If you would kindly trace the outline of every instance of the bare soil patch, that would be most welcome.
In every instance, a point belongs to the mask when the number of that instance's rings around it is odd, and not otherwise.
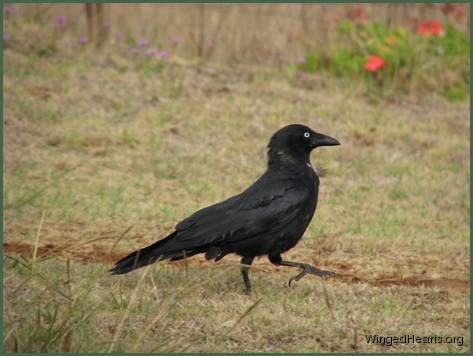
[[[348,283],[367,283],[376,286],[386,287],[397,286],[410,286],[415,287],[422,286],[464,293],[468,293],[470,285],[470,280],[444,278],[432,279],[425,278],[425,276],[413,276],[402,278],[369,278],[355,274],[345,273],[340,273],[335,278]],[[38,247],[36,253],[36,258],[43,258],[56,255],[65,257],[85,263],[92,262],[92,263],[111,264],[126,256],[128,253],[122,253],[110,251],[97,244],[90,244],[87,249],[82,249],[75,247],[71,244],[47,243]],[[32,257],[34,253],[34,246],[29,244],[14,242],[9,243],[4,243],[4,252],[8,254],[17,254]],[[194,267],[201,268],[206,266],[206,262],[195,258],[186,261],[166,262],[173,265],[191,264]],[[225,262],[221,261],[216,264],[225,264]],[[253,271],[258,273],[258,268]]]

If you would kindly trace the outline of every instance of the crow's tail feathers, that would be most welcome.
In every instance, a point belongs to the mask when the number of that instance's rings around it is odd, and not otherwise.
[[[167,251],[166,244],[175,237],[176,231],[167,237],[149,246],[134,252],[117,262],[113,268],[108,271],[114,274],[125,274],[138,268],[146,266],[155,262],[175,257],[183,253],[181,252],[171,251]]]

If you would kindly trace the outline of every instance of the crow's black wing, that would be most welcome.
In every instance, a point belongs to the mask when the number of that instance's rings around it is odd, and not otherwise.
[[[306,187],[285,182],[273,182],[273,184],[260,187],[256,184],[243,193],[222,202],[198,211],[176,225],[176,234],[166,247],[175,250],[184,250],[244,240],[265,233],[278,232],[297,218],[312,200]]]

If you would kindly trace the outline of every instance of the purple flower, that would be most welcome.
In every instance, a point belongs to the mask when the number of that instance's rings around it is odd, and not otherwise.
[[[208,41],[207,44],[208,47],[213,47],[214,46],[214,42],[212,41]]]
[[[61,25],[65,23],[66,21],[66,20],[65,16],[61,15],[62,16],[58,16],[56,19],[56,23]]]
[[[168,53],[165,51],[160,51],[158,54],[158,56],[162,57],[160,58],[164,58],[168,57]]]
[[[11,13],[11,8],[9,7],[5,7],[4,10],[5,15],[6,14]]]
[[[142,46],[146,46],[149,45],[149,41],[148,41],[144,39],[140,39],[138,42],[138,44]]]
[[[129,51],[133,54],[137,54],[138,53],[138,49],[137,48],[133,48]]]
[[[104,22],[103,25],[103,27],[111,27],[111,23],[109,22]]]
[[[301,71],[297,71],[296,74],[297,75],[301,77],[304,75],[304,72]]]
[[[174,43],[179,43],[180,42],[179,39],[173,37],[172,39],[171,37],[171,42]]]
[[[3,40],[6,40],[10,37],[8,35],[4,33],[3,36]]]
[[[300,57],[298,60],[298,62],[303,64],[306,63],[306,59],[304,57]]]
[[[148,49],[145,53],[146,56],[149,56],[157,54],[157,51],[152,49]]]
[[[117,37],[115,38],[120,39],[124,38],[124,35],[120,33],[115,36]]]
[[[79,41],[84,44],[89,42],[89,40],[87,38],[83,37],[81,37]]]

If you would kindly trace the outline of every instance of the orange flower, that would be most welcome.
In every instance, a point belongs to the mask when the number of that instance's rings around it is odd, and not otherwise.
[[[364,67],[368,70],[373,72],[377,71],[380,68],[386,65],[385,61],[380,57],[378,56],[370,56],[369,60],[365,63]]]
[[[395,36],[391,36],[386,39],[386,43],[389,45],[391,45],[395,42],[396,38]]]

